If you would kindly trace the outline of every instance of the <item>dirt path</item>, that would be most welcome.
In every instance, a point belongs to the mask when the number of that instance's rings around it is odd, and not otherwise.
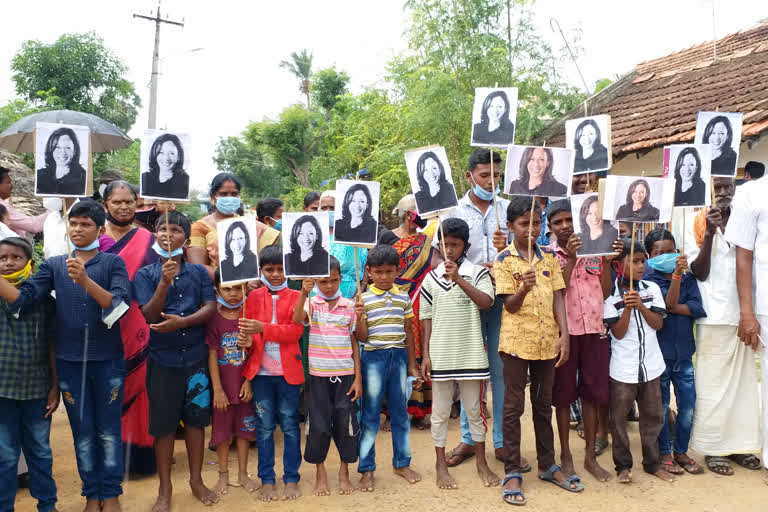
[[[412,486],[393,474],[389,465],[392,454],[389,434],[379,432],[377,448],[377,490],[373,493],[354,493],[348,496],[315,497],[312,493],[314,482],[314,467],[306,464],[301,467],[302,480],[300,486],[304,496],[296,501],[264,504],[258,500],[257,493],[249,494],[241,488],[231,487],[215,510],[264,510],[305,512],[381,510],[411,512],[447,509],[473,511],[494,510],[504,508],[498,487],[490,489],[483,487],[476,475],[472,459],[451,471],[461,487],[454,491],[440,491],[434,484],[434,452],[429,431],[411,431],[413,468],[423,473],[423,481]],[[666,484],[644,473],[639,463],[640,451],[637,423],[630,423],[635,460],[634,483],[629,486],[617,484],[615,480],[603,485],[585,473],[579,462],[577,468],[587,489],[581,494],[572,494],[540,481],[535,476],[527,476],[525,486],[528,503],[524,510],[544,510],[645,512],[669,509],[724,512],[768,510],[768,487],[762,483],[759,472],[736,468],[734,477],[722,477],[707,471],[702,475],[684,475],[674,484]],[[83,506],[71,435],[65,412],[62,407],[54,416],[51,440],[54,456],[54,475],[58,488],[58,509],[62,512],[80,512]],[[192,499],[187,486],[187,464],[182,441],[176,441],[175,492],[172,510],[187,512],[211,510]],[[148,511],[156,497],[157,483],[156,476],[124,482],[123,511]],[[523,454],[535,462],[535,450],[530,416],[523,417]],[[206,451],[204,477],[209,487],[215,484],[218,469],[214,452]],[[332,447],[328,463],[329,483],[334,491],[337,485],[338,455]],[[26,489],[17,495],[16,510],[34,511],[36,504]],[[571,441],[576,461],[583,460],[583,443],[572,430]],[[459,420],[452,420],[448,439],[449,449],[459,440]],[[281,435],[278,431],[276,473],[282,476]],[[612,469],[610,449],[599,458],[605,469]],[[256,474],[256,450],[251,449],[250,472]],[[502,475],[503,465],[493,459],[490,467]],[[236,455],[231,451],[230,469],[236,476]],[[692,454],[701,464],[704,456]],[[278,492],[282,494],[282,484],[278,484]]]

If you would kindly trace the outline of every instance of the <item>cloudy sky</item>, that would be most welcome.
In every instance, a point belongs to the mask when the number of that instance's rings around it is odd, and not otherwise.
[[[352,93],[382,81],[386,61],[405,48],[403,35],[409,16],[402,11],[404,0],[283,0],[276,2],[242,0],[163,0],[162,13],[175,20],[184,19],[184,28],[163,24],[160,49],[161,61],[158,108],[158,127],[191,132],[194,141],[193,186],[204,189],[215,172],[211,157],[219,137],[239,134],[249,122],[274,117],[288,104],[303,101],[294,78],[279,68],[279,62],[303,47],[313,51],[315,70],[334,65],[350,74]],[[625,0],[539,0],[536,4],[537,23],[543,36],[556,48],[562,47],[561,36],[550,29],[549,20],[555,15],[567,35],[579,27],[582,31],[580,66],[590,87],[599,79],[627,73],[640,61],[652,59],[711,39],[713,34],[712,0],[647,0],[638,3]],[[157,0],[72,0],[68,1],[36,0],[32,2],[3,2],[4,27],[0,34],[0,69],[6,68],[23,41],[31,38],[50,43],[63,33],[95,30],[129,67],[129,79],[133,81],[144,105],[130,136],[139,137],[146,126],[151,62],[155,23],[133,18],[132,13],[155,14]],[[768,3],[763,0],[715,0],[715,31],[718,37],[754,26],[761,19],[768,18]],[[0,104],[15,97],[9,71],[0,75]],[[565,70],[575,85],[581,85],[574,68],[570,66]]]

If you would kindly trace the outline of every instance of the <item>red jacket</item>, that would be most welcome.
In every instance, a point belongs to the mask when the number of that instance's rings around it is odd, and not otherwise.
[[[285,379],[289,384],[296,385],[304,383],[304,373],[299,342],[304,330],[304,326],[293,322],[293,314],[300,292],[286,288],[278,292],[278,299],[276,305],[276,312],[277,324],[272,324],[272,297],[266,287],[261,287],[248,295],[245,305],[246,317],[250,319],[256,319],[263,323],[263,333],[253,335],[253,343],[246,366],[242,373],[244,377],[250,380],[256,376],[260,368],[265,341],[272,341],[280,344],[281,361]]]

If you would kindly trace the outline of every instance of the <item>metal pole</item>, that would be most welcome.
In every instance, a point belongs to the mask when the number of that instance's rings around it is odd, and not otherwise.
[[[152,129],[156,129],[157,109],[157,94],[158,86],[159,64],[160,25],[160,6],[158,3],[157,14],[155,24],[156,25],[154,45],[150,86],[149,116],[148,123],[148,128]]]

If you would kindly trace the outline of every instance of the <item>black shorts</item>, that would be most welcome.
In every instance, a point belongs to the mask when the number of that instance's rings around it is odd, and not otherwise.
[[[196,364],[180,368],[163,366],[150,357],[147,364],[146,383],[149,405],[149,434],[155,437],[163,437],[176,431],[180,421],[191,427],[204,428],[210,424],[212,396],[206,358]]]

